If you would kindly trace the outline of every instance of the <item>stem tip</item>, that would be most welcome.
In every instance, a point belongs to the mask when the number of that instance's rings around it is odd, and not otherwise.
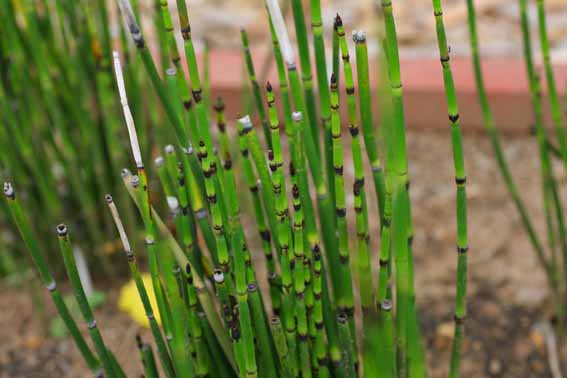
[[[66,233],[68,232],[67,227],[65,224],[61,223],[62,224],[57,225],[56,229],[58,234],[61,237],[63,237],[68,234]]]
[[[5,182],[4,183],[4,193],[7,198],[14,199],[15,197],[15,192],[11,182],[7,181]]]

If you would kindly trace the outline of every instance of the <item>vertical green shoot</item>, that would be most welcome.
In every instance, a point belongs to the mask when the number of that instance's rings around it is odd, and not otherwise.
[[[467,264],[468,241],[467,226],[466,179],[463,145],[460,127],[459,112],[454,81],[450,65],[449,50],[443,20],[443,13],[441,0],[433,0],[433,4],[439,53],[442,67],[450,126],[451,138],[453,149],[453,158],[456,188],[457,247],[457,285],[455,311],[454,317],[455,327],[450,368],[450,377],[454,378],[459,376],[459,370],[461,354],[461,348],[464,335],[464,325],[466,314]]]

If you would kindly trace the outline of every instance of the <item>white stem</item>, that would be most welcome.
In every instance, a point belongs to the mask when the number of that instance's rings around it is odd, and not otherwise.
[[[80,280],[83,287],[85,293],[88,298],[93,294],[93,286],[91,277],[87,262],[85,257],[82,251],[79,247],[74,247],[73,252]]]
[[[127,254],[132,252],[130,244],[122,222],[120,217],[116,206],[113,201],[111,196],[107,194],[106,200],[112,216],[114,222],[119,233],[120,238],[124,249]]]
[[[138,139],[132,115],[129,106],[124,82],[122,69],[120,59],[117,51],[113,51],[114,67],[119,94],[127,127],[132,151],[136,165],[140,168],[144,166],[142,160]]]
[[[282,14],[279,4],[278,0],[266,0],[266,4],[276,33],[277,38],[281,48],[282,55],[285,61],[288,66],[295,65],[295,61],[293,49],[291,44],[285,23]]]

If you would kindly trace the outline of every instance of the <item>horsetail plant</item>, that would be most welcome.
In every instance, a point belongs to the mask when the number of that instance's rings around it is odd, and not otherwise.
[[[491,142],[501,175],[517,210],[524,228],[539,264],[545,272],[553,304],[556,321],[555,330],[562,340],[558,345],[565,344],[567,317],[567,250],[566,231],[563,207],[558,192],[558,188],[550,158],[553,144],[545,129],[543,122],[541,85],[534,63],[526,1],[519,0],[520,22],[526,71],[532,109],[534,114],[535,134],[538,145],[542,183],[542,192],[549,250],[544,247],[525,205],[502,150],[500,138],[486,91],[480,57],[475,7],[472,1],[467,1],[468,26],[474,71],[479,103],[481,107],[485,128]],[[552,118],[558,142],[557,156],[562,160],[565,169],[565,134],[563,117],[560,113],[554,76],[552,70],[544,5],[543,1],[537,1],[537,6],[539,37],[543,58],[543,63],[550,101]],[[561,257],[563,266],[559,266]],[[558,350],[550,353],[562,352]]]
[[[454,378],[459,376],[459,370],[461,350],[463,340],[464,326],[466,315],[467,265],[468,242],[467,227],[466,180],[464,161],[463,143],[460,128],[460,118],[454,82],[450,64],[449,49],[444,26],[442,5],[440,0],[433,0],[433,6],[440,59],[443,70],[444,81],[453,150],[453,159],[455,174],[456,191],[457,247],[458,258],[457,267],[457,283],[456,302],[454,318],[455,326],[450,367],[450,377]]]
[[[40,249],[29,222],[26,218],[20,203],[16,196],[16,192],[11,183],[12,182],[4,182],[4,194],[8,202],[11,214],[23,240],[38,271],[42,281],[49,293],[58,311],[75,342],[82,356],[92,372],[94,377],[99,377],[103,375],[103,371],[99,360],[93,353],[80,332],[75,321],[72,317],[67,306],[63,300],[63,298],[57,287],[57,284],[51,273]]]
[[[118,52],[111,54],[117,87],[100,92],[99,96],[110,94],[120,99],[123,121],[112,120],[107,137],[119,135],[118,122],[125,122],[136,172],[122,169],[122,190],[109,185],[118,177],[97,178],[98,166],[88,166],[86,178],[98,186],[130,196],[143,226],[145,245],[130,244],[125,227],[137,228],[137,224],[124,225],[112,196],[106,194],[105,201],[117,231],[155,343],[156,358],[150,345],[138,339],[145,377],[289,377],[425,377],[425,360],[414,289],[413,237],[401,78],[392,2],[383,1],[386,37],[383,47],[387,53],[381,68],[389,87],[380,101],[387,104],[382,129],[384,151],[378,149],[365,32],[353,31],[357,75],[355,80],[344,24],[338,15],[334,22],[332,71],[327,69],[321,2],[312,0],[310,11],[317,79],[313,81],[305,13],[301,0],[292,0],[301,74],[296,66],[295,56],[277,0],[267,0],[268,22],[278,75],[279,94],[271,84],[257,83],[246,32],[241,32],[246,61],[261,125],[256,128],[250,116],[229,114],[220,98],[214,106],[218,133],[214,133],[210,118],[208,80],[201,78],[185,0],[175,0],[181,30],[175,30],[170,6],[174,1],[154,1],[154,23],[159,42],[160,64],[155,63],[139,26],[138,13],[128,0],[116,0],[142,64],[128,64],[124,75]],[[121,377],[125,375],[97,328],[78,275],[66,225],[58,228],[64,264],[95,346],[96,356],[87,346],[55,286],[10,183],[4,186],[9,208],[36,265],[85,360],[95,376]],[[451,376],[458,376],[466,303],[466,216],[465,175],[457,106],[438,0],[434,0],[451,126],[457,189],[457,298]],[[163,112],[149,111],[150,117],[163,117],[163,129],[148,129],[139,103],[150,102],[139,91],[150,83]],[[86,141],[87,135],[68,135],[70,128],[65,126],[50,147],[67,161],[79,152],[74,142]],[[365,185],[365,158],[370,162],[380,234],[374,249],[368,202],[371,196]],[[143,259],[132,251],[145,248],[156,305],[154,309],[142,279]],[[339,104],[341,56],[349,137],[345,139]],[[40,88],[49,96],[55,88],[47,76],[49,65],[36,56],[41,80]],[[59,106],[48,100],[45,105],[54,120],[64,117]],[[153,170],[143,164],[154,151],[163,151],[154,160]],[[256,223],[251,231],[241,213],[250,212]],[[90,203],[99,206],[98,190],[88,194]],[[161,185],[162,201],[153,186],[153,173]],[[175,39],[181,33],[184,53],[178,51]],[[352,161],[354,179],[351,192],[348,172]],[[242,196],[251,195],[251,209],[246,209]],[[101,147],[90,143],[89,153],[98,154]],[[129,165],[124,155],[111,165]],[[237,190],[241,181],[250,189],[243,194]],[[379,271],[372,268],[376,256],[380,262]],[[235,145],[241,150],[239,156],[231,156]],[[153,133],[164,150],[155,148]],[[54,207],[49,217],[63,215]],[[73,189],[80,188],[82,177],[76,179]],[[100,223],[108,230],[108,214]],[[131,108],[127,92],[136,98]],[[40,195],[48,199],[53,193],[46,191]],[[275,105],[281,101],[282,118]],[[114,139],[107,146],[120,147]],[[89,131],[90,121],[80,130]],[[108,48],[103,59],[111,59]],[[22,140],[30,136],[22,129]],[[111,150],[111,156],[124,154]],[[264,139],[257,134],[261,126]]]

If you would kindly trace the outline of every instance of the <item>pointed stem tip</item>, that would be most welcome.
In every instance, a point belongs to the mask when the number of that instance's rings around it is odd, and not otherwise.
[[[334,23],[334,27],[335,29],[339,27],[343,26],[343,22],[342,19],[338,13],[337,13],[335,17]]]

